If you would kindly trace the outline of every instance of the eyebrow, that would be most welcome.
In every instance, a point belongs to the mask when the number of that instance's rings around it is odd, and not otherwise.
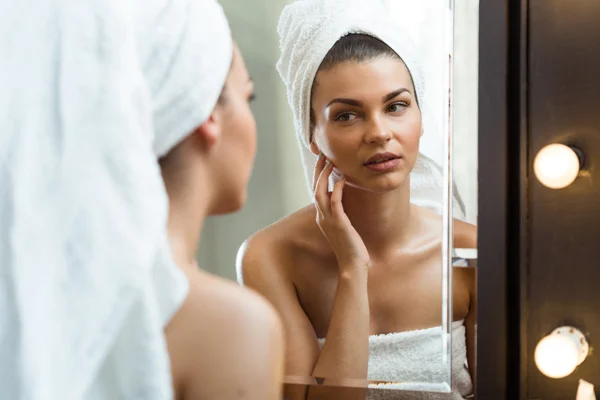
[[[401,88],[397,90],[390,93],[383,97],[383,102],[386,102],[392,99],[405,92],[411,92],[406,88]]]
[[[347,104],[353,106],[360,107],[364,106],[362,102],[357,100],[346,98],[335,98],[328,103],[326,107],[330,107],[333,103],[340,103]],[[400,88],[382,97],[382,102],[386,102],[392,99],[405,92],[411,92],[406,88]]]

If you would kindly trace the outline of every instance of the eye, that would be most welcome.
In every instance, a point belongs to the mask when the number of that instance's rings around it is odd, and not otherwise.
[[[404,102],[398,102],[390,105],[387,109],[388,112],[399,112],[408,107],[409,105],[408,103]]]
[[[350,121],[354,118],[357,117],[352,113],[345,112],[337,115],[334,119],[336,121],[345,122]]]
[[[248,102],[250,102],[250,103],[254,101],[256,98],[256,97],[255,93],[252,93],[248,98]]]

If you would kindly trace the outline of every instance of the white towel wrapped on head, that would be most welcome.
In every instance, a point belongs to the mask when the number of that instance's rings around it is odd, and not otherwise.
[[[383,0],[298,0],[286,6],[281,14],[278,26],[280,41],[281,55],[277,63],[277,69],[287,89],[287,97],[293,113],[296,133],[301,149],[301,153],[308,187],[312,192],[312,177],[317,158],[310,150],[310,110],[311,90],[318,68],[328,52],[339,39],[350,33],[362,33],[378,38],[396,52],[406,65],[412,77],[421,110],[425,110],[424,104],[425,83],[421,74],[418,52],[410,41],[410,36],[397,21],[392,20],[389,16],[390,12]],[[422,147],[411,175],[411,202],[433,209],[441,214],[444,186],[441,167],[431,159],[439,158]],[[460,197],[455,192],[454,207],[456,217],[463,218],[464,210]],[[427,135],[428,123],[428,116],[423,114],[424,135]]]
[[[150,0],[162,7],[147,7],[148,0],[137,0],[140,14],[138,36],[141,63],[151,94],[153,106],[154,140],[154,148],[157,156],[163,156],[186,135],[208,118],[218,99],[231,66],[233,47],[229,25],[221,7],[215,0]]]
[[[170,367],[163,329],[187,295],[187,281],[172,260],[166,234],[168,201],[157,160],[207,118],[221,90],[231,62],[232,45],[226,18],[215,0],[68,0],[57,2],[37,1],[0,3],[0,127],[0,390],[0,398],[33,400],[130,399],[172,399]]]

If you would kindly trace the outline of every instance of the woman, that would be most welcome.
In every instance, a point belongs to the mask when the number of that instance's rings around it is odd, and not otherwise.
[[[222,399],[277,400],[281,395],[283,364],[283,337],[279,320],[269,303],[256,294],[235,284],[202,271],[195,260],[204,220],[207,216],[224,214],[239,210],[244,204],[256,149],[256,126],[250,103],[254,96],[253,84],[239,49],[232,40],[227,21],[220,6],[211,0],[202,2],[190,24],[203,25],[192,29],[182,39],[170,41],[171,57],[157,57],[166,61],[166,73],[156,75],[156,63],[147,62],[148,68],[145,72],[155,101],[161,107],[153,112],[156,132],[155,148],[169,202],[167,229],[170,248],[175,262],[187,279],[189,288],[184,301],[169,321],[165,331],[171,365],[174,392],[177,399]],[[161,31],[149,23],[149,32],[140,40],[152,42]],[[181,27],[168,26],[171,35]],[[250,368],[258,359],[261,365]],[[190,12],[182,9],[184,16]]]
[[[332,382],[357,379],[440,383],[443,379],[439,325],[442,320],[441,215],[411,203],[410,173],[417,161],[420,137],[423,133],[418,71],[409,67],[410,51],[398,55],[398,50],[407,49],[404,38],[391,23],[387,25],[392,34],[376,27],[385,24],[382,11],[373,12],[374,4],[366,5],[351,1],[330,5],[309,0],[295,3],[284,10],[280,22],[281,45],[284,53],[278,67],[287,86],[300,140],[305,137],[311,152],[320,157],[314,169],[314,204],[300,210],[253,235],[242,247],[239,268],[241,281],[265,296],[280,312],[286,331],[286,375],[328,378]],[[473,269],[456,268],[454,272],[453,296],[453,374],[454,392],[438,398],[459,399],[472,391],[471,378],[463,363],[474,365],[475,296]],[[476,248],[476,231],[473,226],[455,220],[454,241],[455,247]],[[283,57],[293,54],[303,63],[286,62]],[[394,365],[384,364],[390,350],[394,353]],[[336,183],[330,193],[327,188],[332,174]],[[434,390],[434,386],[423,385],[417,388]],[[394,41],[394,50],[383,37]],[[312,388],[308,398],[318,394]]]
[[[267,303],[259,296],[241,288],[236,284],[201,271],[195,260],[203,222],[208,215],[217,215],[235,211],[243,206],[256,147],[255,123],[249,104],[253,96],[253,86],[238,48],[234,45],[232,65],[222,93],[210,117],[165,156],[160,161],[170,205],[168,225],[169,237],[175,261],[183,270],[189,282],[189,294],[165,330],[171,359],[175,391],[178,399],[280,399],[283,363],[283,339],[278,318]],[[248,368],[259,360],[259,367]]]

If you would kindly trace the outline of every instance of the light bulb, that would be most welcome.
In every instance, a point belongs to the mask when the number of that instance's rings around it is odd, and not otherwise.
[[[551,144],[542,148],[537,154],[534,160],[534,172],[539,181],[544,185],[550,188],[555,189],[563,188],[571,184],[578,176],[581,166],[580,160],[574,149],[568,146],[561,144]]]
[[[571,374],[575,369],[579,365],[584,361],[587,356],[589,348],[588,344],[583,334],[575,328],[569,327],[561,327],[542,339],[536,347],[534,357],[536,365],[541,372],[548,377],[557,379],[565,377]]]

